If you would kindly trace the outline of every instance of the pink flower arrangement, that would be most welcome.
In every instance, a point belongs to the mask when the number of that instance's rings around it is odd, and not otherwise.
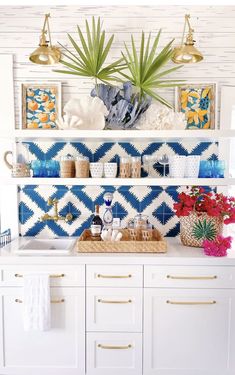
[[[205,255],[211,256],[222,257],[227,255],[227,250],[231,248],[232,242],[232,238],[231,236],[227,237],[223,237],[222,235],[218,235],[213,241],[205,240],[203,242],[203,246]]]

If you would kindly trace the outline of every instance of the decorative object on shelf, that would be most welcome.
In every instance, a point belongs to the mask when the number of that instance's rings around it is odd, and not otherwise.
[[[74,157],[70,154],[66,154],[68,155],[61,156],[60,159],[60,177],[63,178],[71,178],[75,177],[75,161]]]
[[[104,174],[106,178],[116,178],[117,174],[117,163],[115,162],[106,162],[108,163],[104,163]]]
[[[123,229],[118,232],[122,234],[120,241],[91,241],[91,234],[90,230],[86,229],[79,238],[76,243],[76,247],[78,252],[85,253],[165,253],[167,250],[167,243],[163,236],[156,228],[151,231],[152,237],[150,241],[150,234],[145,234],[143,240],[132,240],[128,229]]]
[[[186,157],[185,172],[185,177],[188,178],[197,178],[199,175],[200,159],[200,155],[190,155]]]
[[[102,28],[100,18],[99,16],[97,23],[94,17],[92,17],[92,24],[90,27],[87,20],[85,21],[86,25],[86,31],[87,41],[79,26],[77,26],[77,30],[81,45],[80,47],[69,33],[68,35],[69,39],[75,51],[72,51],[65,46],[61,45],[66,52],[62,52],[63,56],[68,60],[61,59],[60,63],[65,66],[68,70],[55,70],[55,72],[93,78],[96,85],[98,80],[105,83],[121,80],[115,75],[127,66],[123,62],[123,57],[105,66],[105,62],[108,56],[115,36],[113,34],[105,45],[105,32]]]
[[[142,158],[143,162],[143,167],[144,169],[147,173],[147,177],[151,178],[152,176],[151,169],[155,163],[157,163],[158,160],[156,156],[154,155],[149,155],[147,154],[142,156],[144,157]]]
[[[208,83],[188,83],[176,88],[176,95],[175,102],[176,110],[183,112],[185,115],[187,123],[187,129],[214,129],[216,126],[216,103],[217,83]]]
[[[136,124],[136,128],[142,130],[169,130],[173,129],[182,130],[186,129],[187,122],[186,121],[185,114],[181,112],[176,112],[173,110],[158,102],[154,102],[149,106],[148,110],[141,115]]]
[[[90,165],[90,173],[92,178],[102,178],[103,176],[104,164],[101,162],[91,162]]]
[[[173,55],[173,51],[172,46],[173,40],[168,43],[161,51],[158,55],[156,52],[161,34],[161,29],[154,39],[151,47],[150,48],[151,34],[148,35],[147,42],[144,32],[142,31],[139,53],[138,53],[134,39],[132,34],[131,39],[132,44],[130,50],[125,43],[125,52],[121,53],[127,65],[128,72],[126,73],[120,70],[120,74],[134,85],[136,89],[136,96],[140,103],[149,96],[169,107],[172,108],[171,104],[154,90],[166,87],[175,87],[182,83],[182,80],[166,80],[164,77],[180,68],[182,66],[174,67],[169,69],[163,70],[163,68],[169,61]]]
[[[163,165],[163,177],[166,177],[166,166],[169,165],[169,158],[167,154],[165,154],[161,155],[159,158],[158,156],[158,160],[159,164]]]
[[[233,239],[231,236],[225,237],[224,237],[221,235],[217,235],[215,239],[211,241],[206,239],[206,240],[203,241],[203,246],[205,255],[210,256],[220,257],[227,256],[227,250],[232,248],[231,247]]]
[[[66,115],[66,119],[68,119],[70,124],[70,128],[82,129],[91,130],[101,130],[105,128],[105,117],[108,115],[108,111],[102,100],[97,97],[83,96],[84,97],[70,99],[64,106],[64,111]],[[58,124],[62,124],[60,120]],[[63,127],[65,125],[63,120]]]
[[[60,177],[60,163],[56,160],[51,159],[51,160],[44,161],[42,160],[35,160],[31,161],[30,167],[32,171],[32,177],[40,178],[41,177],[45,178],[49,177],[53,178],[58,177]]]
[[[85,156],[81,155],[78,155],[75,159],[75,177],[78,178],[88,178],[89,176],[89,158]]]
[[[190,15],[189,14],[185,14],[185,20],[182,38],[180,46],[174,48],[173,54],[172,57],[172,61],[177,64],[182,64],[195,63],[200,62],[203,58],[203,56],[194,46],[195,41],[193,37],[194,30],[191,26],[189,21],[190,17]],[[184,39],[186,30],[186,26],[188,26],[188,33],[184,42]]]
[[[134,178],[140,178],[141,176],[141,156],[133,156],[135,157],[131,157],[131,177]]]
[[[52,83],[44,82],[39,83],[22,83],[21,86],[22,126],[23,129],[52,129],[57,127],[56,123],[57,117],[61,115],[61,83],[51,82]]]
[[[45,18],[43,28],[41,33],[39,46],[29,57],[30,61],[36,64],[45,65],[50,65],[58,63],[61,57],[61,53],[59,47],[57,47],[52,45],[50,29],[49,24],[49,20],[50,14],[48,13],[49,14],[45,14]],[[47,39],[46,35],[50,38],[48,42]]]
[[[186,193],[184,192],[178,195],[179,202],[174,204],[174,208],[177,216],[180,217],[180,237],[183,244],[187,246],[191,246],[202,247],[204,239],[211,241],[215,239],[217,235],[221,235],[223,230],[223,224],[235,223],[235,198],[225,196],[222,194],[207,192],[201,187],[192,187],[190,191]]]
[[[120,167],[119,165],[120,173],[120,178],[130,178],[131,174],[131,161],[130,157],[121,157],[120,160]]]
[[[174,155],[169,157],[169,173],[170,177],[175,178],[184,178],[185,174],[186,156],[182,155]]]
[[[225,170],[226,164],[224,160],[202,160],[200,161],[199,176],[201,178],[224,178],[225,174]]]
[[[112,227],[113,219],[112,207],[113,193],[109,192],[106,192],[103,197],[105,205],[105,211],[103,215],[103,220],[104,228],[107,228],[105,229]]]
[[[125,82],[122,88],[101,84],[97,84],[91,92],[91,96],[95,97],[98,96],[103,102],[109,111],[106,117],[106,129],[130,129],[134,127],[136,122],[141,115],[143,113],[147,110],[151,102],[150,96],[140,101],[138,97],[133,93],[133,87],[131,82]]]
[[[30,171],[29,150],[29,145],[26,143],[19,142],[13,144],[13,151],[6,151],[4,154],[4,161],[6,165],[11,171],[12,178],[13,177],[30,177]],[[8,160],[8,156],[11,155],[12,160],[11,164]]]
[[[56,126],[57,124],[58,129],[66,130],[70,129],[74,129],[78,128],[79,119],[77,116],[69,115],[65,115],[63,116],[59,116],[56,121]]]

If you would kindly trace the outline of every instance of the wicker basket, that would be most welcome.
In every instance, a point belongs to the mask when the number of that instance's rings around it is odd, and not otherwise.
[[[195,247],[202,247],[203,240],[207,238],[208,239],[214,239],[218,234],[222,234],[223,228],[223,219],[220,217],[211,217],[204,213],[198,214],[194,212],[188,216],[184,216],[180,218],[180,238],[183,245]],[[205,230],[203,236],[203,225],[210,225],[211,231],[206,233]],[[195,230],[201,232],[202,237],[200,238],[196,235],[195,237]],[[213,235],[213,238],[209,237]]]
[[[158,230],[154,229],[152,239],[151,241],[131,241],[129,237],[129,233],[127,229],[121,230],[123,236],[121,240],[117,242],[105,241],[95,241],[91,239],[91,232],[87,228],[82,234],[76,243],[76,248],[78,252],[87,253],[165,253],[167,250],[167,243],[166,241]]]

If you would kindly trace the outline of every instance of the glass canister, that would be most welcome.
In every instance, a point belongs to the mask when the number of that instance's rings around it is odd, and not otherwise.
[[[137,214],[134,218],[134,227],[138,229],[147,229],[148,223],[148,216],[146,215],[144,215],[140,213],[141,214]]]
[[[131,177],[134,178],[140,178],[141,176],[141,157],[139,156],[135,156],[137,157],[132,157],[131,160]]]
[[[60,177],[65,178],[70,178],[75,176],[75,161],[73,156],[69,154],[65,155],[60,157]]]
[[[89,158],[85,156],[81,155],[80,155],[76,157],[75,162],[75,177],[80,178],[88,178],[89,176]]]
[[[130,178],[131,174],[131,161],[129,157],[121,157],[120,160],[120,178]]]

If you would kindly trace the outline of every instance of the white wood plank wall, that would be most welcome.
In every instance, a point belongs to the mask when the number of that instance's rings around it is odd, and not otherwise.
[[[235,6],[148,6],[99,6],[54,6],[50,7],[28,6],[0,6],[0,53],[14,53],[14,64],[16,120],[19,124],[19,83],[26,80],[38,81],[45,79],[59,80],[63,82],[63,104],[73,95],[88,93],[92,87],[91,80],[81,79],[74,76],[60,75],[54,72],[51,67],[40,66],[31,63],[28,59],[29,54],[35,49],[38,44],[40,31],[42,27],[45,12],[50,12],[52,17],[50,21],[53,41],[68,45],[68,39],[66,33],[71,33],[76,39],[76,25],[79,24],[84,31],[84,19],[89,19],[93,16],[101,16],[108,35],[115,34],[115,38],[112,51],[111,60],[119,57],[124,41],[130,46],[130,34],[133,34],[136,40],[140,39],[141,31],[150,32],[155,35],[161,27],[163,32],[160,43],[162,47],[174,37],[179,44],[183,27],[185,13],[190,13],[192,25],[195,29],[196,46],[203,54],[205,59],[201,63],[185,66],[180,70],[171,75],[171,77],[200,81],[205,80],[218,81],[220,87],[224,84],[235,85]],[[163,94],[169,101],[174,102],[174,89],[168,89]]]

